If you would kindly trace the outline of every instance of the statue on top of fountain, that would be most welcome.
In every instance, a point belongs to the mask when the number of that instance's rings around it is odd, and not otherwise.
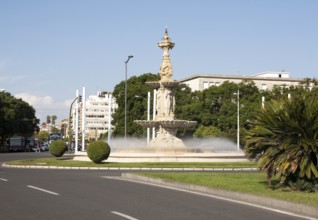
[[[161,42],[158,43],[158,48],[159,46],[162,50],[163,48],[163,56],[162,63],[160,69],[160,74],[162,83],[163,82],[167,82],[172,81],[172,66],[170,60],[169,50],[173,48],[175,44],[172,42],[171,42],[169,37],[168,34],[167,28],[166,28],[164,36]]]

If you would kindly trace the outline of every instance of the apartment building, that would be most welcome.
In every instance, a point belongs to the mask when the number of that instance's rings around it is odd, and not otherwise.
[[[116,101],[112,96],[112,93],[105,91],[97,91],[97,95],[93,95],[89,96],[85,103],[85,134],[86,138],[88,138],[92,140],[96,140],[100,135],[100,134],[108,132],[109,124],[111,122],[112,118],[111,114],[118,108]],[[79,135],[82,131],[82,120],[83,116],[82,111],[82,107],[83,103],[80,104],[79,111]],[[75,123],[75,111],[73,111],[72,124],[73,126]],[[111,130],[113,130],[115,126],[111,125]],[[72,130],[75,130],[74,126]]]

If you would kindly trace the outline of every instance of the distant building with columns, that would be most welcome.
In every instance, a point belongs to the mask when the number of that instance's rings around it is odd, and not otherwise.
[[[260,90],[271,90],[274,85],[291,87],[289,86],[296,86],[305,79],[301,78],[289,78],[289,72],[281,71],[282,72],[277,72],[267,71],[269,72],[264,72],[254,75],[249,76],[235,75],[228,75],[206,74],[196,74],[181,80],[180,82],[187,85],[194,91],[201,91],[210,87],[211,86],[218,86],[227,81],[235,83],[240,83],[245,80],[252,81],[255,83],[256,87]]]

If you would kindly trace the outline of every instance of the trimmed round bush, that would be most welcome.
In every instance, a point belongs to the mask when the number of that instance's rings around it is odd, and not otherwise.
[[[49,150],[52,155],[56,157],[61,157],[65,153],[67,148],[66,147],[65,142],[61,140],[57,140],[51,143],[53,144],[50,145],[50,149]]]
[[[88,157],[95,163],[100,163],[104,160],[106,160],[109,156],[111,151],[109,146],[106,142],[100,141],[96,141],[92,142],[88,145],[87,152]]]

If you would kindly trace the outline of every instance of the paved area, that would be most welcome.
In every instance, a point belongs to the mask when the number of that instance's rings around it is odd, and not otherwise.
[[[275,211],[294,213],[307,219],[318,219],[318,210],[317,206],[309,206],[271,198],[267,198],[241,193],[210,188],[201,186],[170,181],[142,176],[131,173],[122,173],[120,178],[131,181],[155,185],[162,187],[172,187],[177,189],[190,191],[196,193],[200,193],[206,195],[210,195],[221,198],[225,198],[234,202],[244,203],[255,206],[267,209],[278,209]],[[235,171],[240,172],[256,171],[258,168],[150,168],[110,167],[69,167],[47,166],[40,165],[36,166],[22,165],[8,165],[4,163],[1,166],[9,168],[41,169],[50,169],[73,170],[116,170],[125,172],[128,171],[176,171],[190,171],[231,172]]]

